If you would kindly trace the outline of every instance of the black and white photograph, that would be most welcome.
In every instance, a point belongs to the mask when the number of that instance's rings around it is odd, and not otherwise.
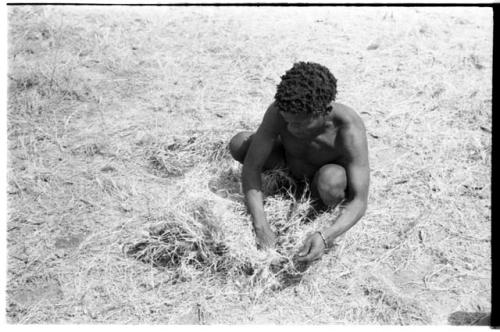
[[[51,4],[7,3],[6,10],[6,173],[5,246],[6,250],[5,313],[7,325],[46,324],[234,325],[435,326],[490,326],[492,292],[491,201],[493,6],[455,5],[430,6],[322,4],[310,5],[251,3],[237,5],[168,3],[147,5],[83,3]]]

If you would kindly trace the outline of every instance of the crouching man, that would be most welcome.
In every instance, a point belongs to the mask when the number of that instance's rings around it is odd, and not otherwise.
[[[256,132],[240,132],[231,139],[229,146],[232,157],[243,164],[242,173],[243,189],[249,211],[252,217],[257,243],[260,248],[274,247],[276,238],[269,225],[264,211],[261,178],[261,171],[277,168],[286,168],[297,183],[309,183],[311,198],[324,207],[334,207],[343,201],[344,208],[339,218],[327,228],[321,229],[306,238],[298,254],[298,261],[306,263],[319,259],[336,238],[351,228],[364,214],[366,210],[370,175],[365,127],[359,115],[349,107],[335,102],[336,92],[336,79],[326,67],[312,62],[299,62],[286,72],[278,86],[274,101],[267,110],[259,127]]]

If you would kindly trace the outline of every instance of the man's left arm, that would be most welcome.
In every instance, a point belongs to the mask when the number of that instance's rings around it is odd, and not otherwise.
[[[333,225],[321,231],[329,245],[332,243],[334,239],[343,234],[359,221],[366,211],[367,205],[369,181],[369,167],[368,163],[357,162],[353,162],[346,167],[346,171],[348,187],[347,196],[342,213]]]
[[[356,134],[346,135],[346,143],[349,154],[347,161],[344,165],[347,178],[347,186],[346,199],[343,204],[344,208],[340,216],[333,225],[313,234],[306,240],[304,245],[299,252],[299,261],[308,262],[318,259],[324,254],[325,244],[331,245],[334,239],[343,234],[359,221],[366,211],[368,196],[370,177],[369,169],[368,152],[365,130],[363,129]]]

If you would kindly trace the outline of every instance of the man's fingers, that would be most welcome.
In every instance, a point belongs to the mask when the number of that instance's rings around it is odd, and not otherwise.
[[[299,253],[299,257],[296,259],[300,262],[310,262],[319,259],[321,256],[321,251],[315,250],[311,250],[311,251],[308,255],[301,257]]]
[[[307,255],[309,251],[311,246],[311,242],[308,240],[307,240],[299,251],[298,256],[301,257]]]
[[[314,257],[315,254],[312,252],[308,253],[310,254],[304,255],[300,255],[299,253],[299,257],[296,259],[300,262],[310,261],[312,257]]]
[[[257,249],[260,250],[265,250],[271,247],[269,244],[262,241],[258,241],[260,242],[257,242]]]
[[[299,254],[299,257],[297,259],[298,262],[307,262],[311,261],[310,257],[312,256],[310,254],[306,256],[300,256]]]

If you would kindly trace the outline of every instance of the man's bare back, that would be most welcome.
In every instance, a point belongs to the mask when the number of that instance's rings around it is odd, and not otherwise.
[[[310,182],[313,197],[327,206],[333,207],[345,199],[344,211],[334,224],[309,236],[299,252],[299,260],[310,261],[320,258],[328,245],[337,237],[345,232],[359,220],[366,210],[369,182],[369,174],[368,151],[364,124],[358,114],[347,106],[331,101],[326,104],[317,103],[322,98],[311,99],[309,90],[306,98],[301,98],[312,102],[318,110],[301,111],[308,108],[302,100],[298,107],[296,101],[304,92],[302,80],[292,80],[290,84],[295,88],[296,98],[285,95],[271,104],[265,114],[262,122],[255,134],[247,133],[240,133],[231,140],[230,149],[234,158],[243,163],[242,177],[243,187],[249,211],[252,216],[258,244],[262,247],[274,247],[275,237],[265,217],[260,173],[264,170],[277,167],[287,167],[294,178]],[[310,72],[303,75],[303,79],[320,79],[325,82],[324,73],[331,75],[325,67],[310,63],[298,63],[288,72],[293,79],[301,70]],[[334,100],[336,79],[330,79]],[[316,85],[316,92],[321,90]]]

